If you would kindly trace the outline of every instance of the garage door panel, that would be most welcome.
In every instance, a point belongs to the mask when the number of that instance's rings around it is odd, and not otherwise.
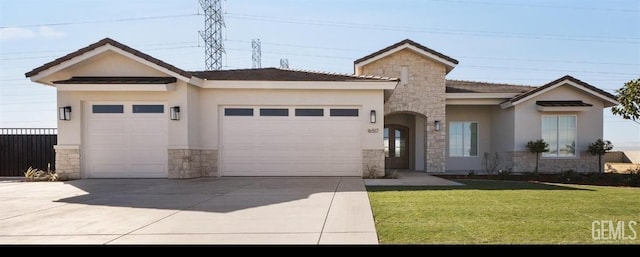
[[[263,117],[259,116],[241,117],[222,115],[221,120],[222,124],[221,139],[222,146],[221,161],[221,169],[224,176],[359,176],[361,168],[360,121],[359,117],[298,117],[294,116],[282,117]]]
[[[132,148],[131,155],[131,156],[133,160],[132,162],[145,162],[158,163],[164,161],[166,161],[166,155],[164,152],[168,151],[165,149],[159,149],[139,148]]]
[[[85,137],[86,158],[85,162],[89,177],[96,178],[152,178],[167,177],[167,118],[164,113],[132,113],[132,103],[113,103],[117,105],[123,105],[122,113],[93,113],[91,103],[87,105],[86,118],[87,135]]]
[[[163,133],[141,133],[137,132],[139,133],[130,133],[131,137],[131,144],[134,146],[138,146],[144,148],[155,148],[160,146],[164,146],[167,144],[162,140],[158,140],[164,137],[166,135]],[[165,150],[166,152],[166,149],[162,149]]]
[[[166,126],[166,121],[162,118],[163,116],[154,115],[157,117],[150,117],[142,118],[138,116],[140,115],[135,115],[131,118],[133,118],[131,122],[133,131],[148,131],[150,127],[151,128],[156,128]]]
[[[125,143],[125,139],[124,135],[116,133],[109,134],[103,133],[91,133],[92,140],[91,141],[92,146],[104,146],[106,147],[110,145],[120,146]]]
[[[94,117],[91,121],[89,133],[93,131],[121,131],[125,129],[125,121],[122,119],[122,115],[108,115],[111,117]]]

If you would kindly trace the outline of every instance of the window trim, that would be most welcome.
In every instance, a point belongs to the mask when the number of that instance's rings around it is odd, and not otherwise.
[[[447,151],[447,155],[448,157],[457,158],[479,158],[480,156],[480,122],[478,121],[448,121],[447,138],[448,136],[447,144],[448,148]],[[450,129],[452,128],[451,123],[476,123],[476,154],[475,156],[471,155],[467,156],[461,155],[451,155],[451,133]],[[463,147],[464,145],[464,140],[463,142]],[[464,146],[463,149],[464,151]]]
[[[259,108],[259,116],[262,117],[289,117],[290,115],[289,108]],[[285,115],[281,115],[277,112],[284,112]]]
[[[360,117],[360,112],[359,108],[329,108],[329,116],[332,117]],[[334,115],[333,111],[336,110],[336,111],[347,110],[351,111],[355,110],[357,114],[353,115],[349,114],[347,115],[335,113]]]
[[[253,117],[255,116],[255,112],[254,108],[240,107],[224,107],[223,110],[223,116],[228,117]],[[227,110],[231,111],[240,110],[250,110],[251,112],[251,114],[250,115],[240,114],[233,114],[227,113]]]
[[[578,123],[577,114],[549,114],[545,115],[541,115],[540,122],[540,138],[543,139],[544,119],[546,117],[555,117],[557,123],[559,116],[573,116],[575,119],[575,128],[574,132],[575,138],[575,142],[576,146],[574,150],[574,155],[566,155],[562,156],[557,154],[551,155],[545,153],[541,153],[540,157],[546,159],[576,159],[580,157],[579,152],[577,148],[578,134]],[[556,127],[556,137],[558,137],[558,127]]]
[[[165,105],[163,104],[137,104],[133,103],[135,104],[131,104],[131,113],[134,114],[164,114],[165,112]],[[136,106],[152,106],[156,107],[158,106],[162,107],[161,112],[136,112]]]
[[[125,104],[91,104],[91,113],[94,114],[124,114],[125,112]],[[95,107],[97,107],[98,106],[117,106],[121,107],[121,111],[119,112],[101,112],[103,111],[96,112]]]
[[[322,108],[294,108],[294,116],[297,117],[324,117],[325,112],[324,110],[326,109]],[[320,111],[320,114],[322,115],[301,115],[297,112],[299,111]]]

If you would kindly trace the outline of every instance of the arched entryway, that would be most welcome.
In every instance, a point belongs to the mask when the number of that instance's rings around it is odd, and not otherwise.
[[[384,131],[383,135],[384,139],[385,155],[385,169],[412,170],[421,171],[425,171],[425,154],[426,150],[425,145],[425,126],[427,119],[424,115],[412,112],[396,112],[385,115],[384,120]]]
[[[409,128],[401,125],[389,124],[385,124],[384,129],[384,140],[385,162],[385,167],[388,169],[409,169]]]

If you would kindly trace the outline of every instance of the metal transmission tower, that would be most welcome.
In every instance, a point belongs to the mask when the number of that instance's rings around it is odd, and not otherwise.
[[[261,46],[260,39],[252,39],[252,68],[261,68]]]
[[[284,58],[286,59],[280,59],[280,68],[288,69],[289,68],[289,64],[288,59]]]
[[[221,0],[200,0],[201,7],[204,11],[205,21],[205,30],[199,32],[204,41],[205,47],[205,70],[220,70],[222,67],[222,56],[224,52],[222,28],[225,27],[222,13]]]

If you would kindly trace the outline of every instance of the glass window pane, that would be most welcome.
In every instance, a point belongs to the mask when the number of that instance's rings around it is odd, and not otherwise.
[[[134,112],[132,113],[164,113],[164,106],[162,105],[133,105],[132,111]]]
[[[358,116],[358,109],[330,109],[330,116]]]
[[[251,108],[225,108],[225,116],[253,116],[253,109]]]
[[[463,123],[457,122],[451,122],[449,125],[449,156],[462,156],[464,151],[462,143],[463,125]]]
[[[576,148],[575,150],[576,132],[576,116],[570,115],[563,115],[561,116],[551,116],[543,117],[542,132],[542,137],[549,145],[549,152],[543,154],[543,156],[575,156]]]
[[[123,113],[123,105],[92,105],[92,112],[95,113]]]
[[[384,128],[383,132],[384,138],[384,147],[385,157],[389,157],[389,130],[388,128]]]
[[[324,110],[322,109],[295,109],[295,116],[324,116]]]
[[[543,153],[542,156],[552,156],[557,155],[558,151],[558,147],[557,120],[557,116],[545,116],[542,120],[542,139],[549,144],[549,152]]]
[[[288,116],[289,111],[288,109],[280,108],[261,108],[260,111],[260,116]]]
[[[394,157],[400,157],[400,139],[399,137],[395,137],[394,144]],[[394,134],[398,135],[398,133],[396,133]]]
[[[575,142],[576,138],[575,127],[576,127],[575,120],[576,116],[559,116],[558,119],[558,155],[563,156],[575,156]]]

